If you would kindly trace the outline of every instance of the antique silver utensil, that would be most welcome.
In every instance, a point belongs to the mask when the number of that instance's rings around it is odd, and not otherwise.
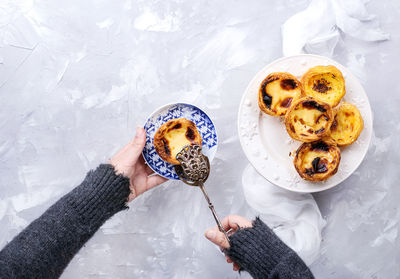
[[[228,234],[222,225],[218,217],[207,193],[205,189],[204,184],[208,177],[210,172],[210,165],[208,157],[204,155],[201,151],[201,146],[197,144],[192,145],[187,145],[176,155],[176,159],[180,162],[180,165],[175,165],[175,170],[177,174],[181,181],[188,185],[193,186],[198,186],[202,191],[220,231],[224,233],[226,238],[229,242]]]

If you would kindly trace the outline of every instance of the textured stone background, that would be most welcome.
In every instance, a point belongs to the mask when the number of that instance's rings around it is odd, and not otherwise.
[[[241,184],[241,173],[247,161],[240,147],[236,130],[236,118],[240,98],[249,81],[259,69],[271,61],[282,56],[281,26],[290,16],[307,7],[309,1],[302,0],[240,1],[168,1],[153,0],[139,1],[120,0],[56,1],[0,0],[0,228],[0,248],[61,196],[80,182],[88,170],[103,162],[132,137],[136,126],[142,124],[153,110],[166,103],[181,101],[194,103],[207,111],[217,126],[220,144],[207,189],[221,217],[235,212],[252,218],[255,213],[250,210],[243,199]],[[400,278],[399,204],[400,150],[398,135],[400,128],[398,70],[400,42],[400,1],[381,1],[375,0],[367,4],[367,9],[379,18],[382,29],[391,34],[391,40],[380,43],[361,42],[343,33],[332,57],[352,70],[366,88],[374,115],[374,135],[366,159],[352,176],[336,188],[315,195],[327,224],[323,234],[321,257],[311,267],[317,278]],[[118,214],[108,221],[71,262],[61,278],[238,278],[216,248],[203,238],[204,229],[215,224],[200,191],[175,182],[169,182],[134,201],[129,210]]]

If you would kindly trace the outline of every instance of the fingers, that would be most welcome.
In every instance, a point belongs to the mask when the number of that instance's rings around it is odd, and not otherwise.
[[[230,258],[227,256],[225,256],[227,263],[233,263],[233,270],[236,271],[240,270],[241,269],[240,265],[235,262]]]
[[[136,193],[133,191],[132,190],[128,197],[128,202],[130,202],[136,197]]]
[[[154,173],[154,171],[148,166],[143,157],[144,156],[140,156],[139,159],[140,165],[144,167],[144,171],[145,171],[147,175],[150,175]]]
[[[158,175],[152,175],[147,178],[147,185],[146,190],[149,190],[167,181],[167,179]]]
[[[228,231],[230,229],[236,230],[239,228],[252,227],[252,222],[247,219],[243,217],[236,215],[231,215],[224,218],[221,223],[222,223],[223,228]],[[224,249],[230,248],[229,247],[229,243],[225,236],[225,234],[219,231],[217,227],[213,227],[215,228],[208,229],[205,233],[206,238],[210,240],[210,241]]]
[[[131,158],[129,158],[133,161],[139,159],[139,157],[141,154],[145,145],[146,140],[145,131],[142,127],[137,127],[136,129],[136,133],[134,139],[129,143],[128,147]]]
[[[154,173],[154,172],[146,163],[145,167],[145,171],[147,175],[150,175]]]
[[[143,171],[141,174],[135,174],[133,178],[131,178],[130,184],[131,194],[129,197],[128,201],[131,201],[143,193],[159,185],[167,180],[167,179],[164,178],[158,175],[147,176]]]
[[[252,227],[252,223],[247,219],[243,217],[236,215],[231,215],[226,217],[222,220],[222,224],[225,230],[232,229],[236,230],[239,228]],[[223,233],[219,231],[217,227],[213,227],[215,228],[208,229],[205,233],[206,238],[223,249],[229,249],[230,246],[228,241]],[[240,265],[235,262],[227,256],[225,256],[227,263],[233,263],[233,271],[238,271],[241,269]]]
[[[227,231],[231,229],[236,230],[240,227],[241,228],[252,227],[252,222],[247,219],[241,216],[237,215],[229,215],[222,220],[221,223],[224,229]]]
[[[212,242],[217,245],[224,249],[228,249],[230,247],[229,244],[229,243],[224,234],[225,233],[220,232],[215,226],[214,228],[208,229],[205,233],[205,237]]]
[[[130,178],[135,170],[135,165],[141,155],[143,149],[145,145],[146,138],[144,129],[141,127],[137,127],[135,136],[133,140],[121,149],[110,159],[109,163],[114,166],[117,174],[121,174]]]

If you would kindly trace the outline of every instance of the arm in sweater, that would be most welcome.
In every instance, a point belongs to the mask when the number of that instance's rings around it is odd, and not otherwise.
[[[58,278],[73,257],[85,243],[98,229],[106,220],[116,213],[126,208],[126,203],[130,193],[129,184],[129,179],[120,175],[116,175],[112,166],[107,164],[102,164],[94,171],[89,172],[83,182],[77,187],[58,201],[3,248],[0,252],[0,278]]]
[[[305,264],[297,254],[280,240],[270,228],[257,217],[253,222],[253,227],[240,229],[230,237],[230,247],[225,253],[234,261],[239,264],[242,268],[250,273],[253,278],[258,279],[265,278],[296,279],[310,279],[314,278],[311,272]]]

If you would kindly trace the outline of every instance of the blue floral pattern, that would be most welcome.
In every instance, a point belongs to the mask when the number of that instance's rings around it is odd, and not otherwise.
[[[157,154],[153,145],[153,139],[156,132],[160,126],[171,119],[180,118],[185,118],[193,121],[196,125],[202,138],[202,145],[203,153],[209,157],[210,161],[212,160],[216,152],[217,146],[217,134],[214,125],[209,117],[200,109],[190,104],[178,103],[163,108],[151,116],[145,123],[144,128],[146,131],[146,143],[143,152],[143,156],[148,165],[158,174],[166,178],[177,180],[179,179],[174,170],[173,165],[166,162]]]

